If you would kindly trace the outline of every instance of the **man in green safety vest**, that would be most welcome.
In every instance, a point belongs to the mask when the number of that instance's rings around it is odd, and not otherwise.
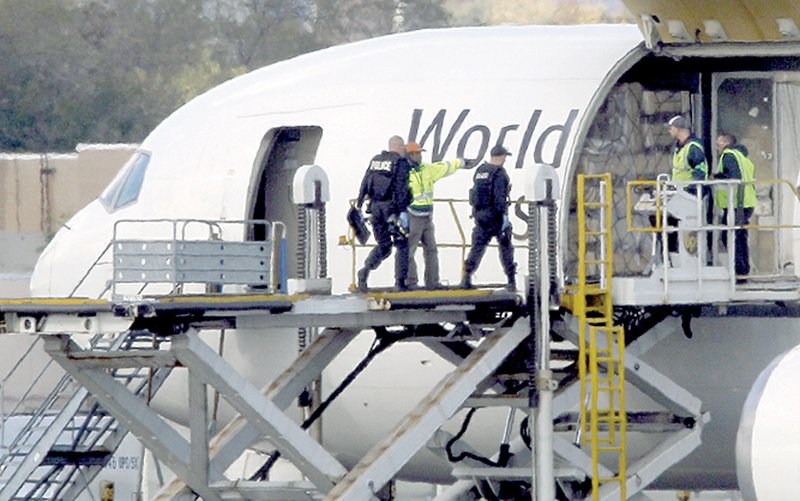
[[[705,181],[708,176],[708,167],[703,142],[691,132],[691,127],[688,120],[678,114],[666,123],[670,135],[676,142],[672,160],[672,166],[671,181]],[[695,192],[695,187],[689,187],[686,191]]]
[[[441,288],[439,273],[438,252],[433,221],[433,188],[436,181],[452,174],[462,167],[470,168],[475,166],[475,161],[466,161],[460,158],[454,160],[428,163],[422,161],[422,154],[423,150],[417,142],[407,142],[406,149],[411,168],[409,175],[409,186],[411,191],[412,201],[408,209],[409,219],[409,233],[408,237],[409,251],[409,263],[407,281],[409,287],[418,287],[418,276],[415,258],[417,246],[422,243],[425,268],[424,280],[426,289],[434,290]]]
[[[757,200],[754,184],[755,166],[749,158],[747,149],[744,145],[738,144],[735,135],[721,130],[717,135],[716,144],[719,153],[718,170],[714,175],[714,179],[732,179],[741,180],[741,184],[728,184],[715,187],[714,197],[715,207],[722,209],[721,224],[726,225],[731,223],[728,219],[729,204],[732,200],[735,215],[733,222],[736,226],[748,225],[753,213]],[[736,229],[735,234],[735,271],[737,276],[748,275],[750,271],[749,258],[748,229]],[[728,231],[723,231],[722,236],[723,245],[727,248]],[[728,191],[732,191],[732,199]],[[743,278],[737,279],[740,283]]]
[[[708,176],[708,166],[703,143],[697,136],[692,133],[689,121],[681,115],[673,116],[665,125],[670,135],[675,141],[672,163],[671,180],[680,182],[695,181],[705,181]],[[678,252],[678,234],[672,231],[668,237],[669,252]],[[700,197],[705,195],[704,190],[698,190],[696,184],[685,187],[687,192],[694,194],[701,193]],[[669,227],[676,227],[678,220],[668,215],[667,223]],[[711,222],[712,209],[709,203],[706,213],[707,222]]]

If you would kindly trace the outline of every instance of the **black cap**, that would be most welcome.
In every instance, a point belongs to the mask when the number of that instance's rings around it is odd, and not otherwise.
[[[511,154],[504,146],[500,145],[496,145],[491,149],[490,154],[492,157],[501,156],[510,156]]]

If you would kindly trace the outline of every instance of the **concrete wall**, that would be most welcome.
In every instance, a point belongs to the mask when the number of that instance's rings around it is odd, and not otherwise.
[[[28,280],[40,252],[58,228],[81,208],[99,196],[136,149],[137,145],[126,144],[104,145],[88,145],[80,144],[74,153],[64,154],[43,153],[9,154],[0,154],[0,298],[28,296]]]

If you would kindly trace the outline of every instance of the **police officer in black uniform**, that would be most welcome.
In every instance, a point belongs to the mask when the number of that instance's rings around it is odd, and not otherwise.
[[[474,226],[471,239],[472,246],[464,267],[464,273],[460,287],[466,289],[473,288],[472,275],[477,268],[491,239],[496,238],[498,242],[501,262],[508,279],[507,290],[512,291],[516,290],[515,274],[517,269],[513,259],[513,249],[511,241],[511,227],[508,217],[510,186],[510,179],[503,166],[506,159],[511,153],[501,145],[495,145],[490,152],[491,160],[479,166],[474,175],[474,185],[470,192],[470,203],[473,209]]]
[[[409,175],[410,167],[405,157],[405,142],[400,136],[392,136],[389,140],[388,149],[373,157],[363,178],[356,206],[359,210],[366,199],[370,199],[367,211],[370,215],[374,234],[377,244],[366,258],[364,265],[358,272],[358,289],[363,292],[367,290],[367,281],[369,273],[380,265],[391,253],[393,241],[396,248],[395,277],[397,290],[407,290],[406,282],[408,270],[408,218],[407,209],[411,201],[411,194],[409,186]]]

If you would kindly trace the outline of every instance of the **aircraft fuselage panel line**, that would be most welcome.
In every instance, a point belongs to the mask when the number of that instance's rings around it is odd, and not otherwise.
[[[115,380],[102,369],[85,369],[69,358],[69,353],[80,352],[81,348],[67,336],[48,336],[45,340],[45,351],[78,382],[89,391],[106,410],[112,414],[171,470],[183,479],[190,488],[206,500],[221,501],[217,494],[198,478],[191,464],[190,446],[184,438],[168,424],[140,398],[131,393],[126,387]],[[224,478],[221,473],[212,471],[210,476],[215,480]]]
[[[238,412],[252,423],[265,435],[270,436],[272,441],[285,457],[290,460],[323,492],[328,492],[333,486],[333,481],[343,477],[347,471],[337,460],[295,423],[273,402],[267,398],[251,383],[244,378],[197,336],[195,332],[177,335],[173,339],[173,350],[178,358],[194,375],[215,388]]]
[[[400,423],[384,440],[374,446],[328,495],[325,499],[358,501],[372,498],[374,491],[385,485],[401,468],[463,404],[471,395],[475,387],[495,370],[499,365],[529,334],[528,319],[520,318],[509,328],[501,328],[492,335],[487,336],[474,352],[467,357],[462,364],[437,384],[431,391]]]

